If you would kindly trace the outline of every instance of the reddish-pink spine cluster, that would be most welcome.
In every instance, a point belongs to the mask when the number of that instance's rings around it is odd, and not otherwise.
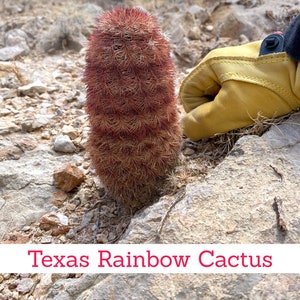
[[[169,44],[163,36],[154,18],[144,11],[136,8],[116,8],[101,15],[94,31],[90,38],[87,51],[84,78],[87,88],[87,109],[91,128],[88,147],[93,164],[100,179],[114,198],[129,207],[138,208],[150,202],[155,194],[162,179],[176,163],[179,153],[181,134],[177,110],[177,102],[174,92],[174,68],[170,56]]]

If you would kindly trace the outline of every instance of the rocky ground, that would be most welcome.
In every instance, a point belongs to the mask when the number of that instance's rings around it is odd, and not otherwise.
[[[118,206],[113,200],[106,197],[104,189],[90,164],[89,156],[85,149],[89,128],[85,108],[85,89],[82,78],[85,62],[85,47],[87,39],[93,28],[97,15],[117,4],[143,6],[154,14],[171,43],[171,54],[177,69],[177,88],[190,69],[198,63],[204,55],[214,48],[229,45],[235,45],[262,38],[268,33],[285,28],[292,17],[298,13],[300,8],[298,1],[286,1],[284,5],[270,0],[210,1],[206,0],[184,1],[141,1],[137,0],[111,1],[13,1],[0,1],[0,240],[5,243],[115,243],[122,237],[133,216],[121,214]],[[162,195],[162,203],[185,189],[186,185],[204,179],[221,162],[233,145],[238,135],[227,140],[229,136],[194,144],[184,141],[181,158]],[[46,276],[34,274],[0,274],[0,299],[42,299],[56,280],[81,277],[73,274],[57,274]],[[178,112],[183,113],[179,103]]]

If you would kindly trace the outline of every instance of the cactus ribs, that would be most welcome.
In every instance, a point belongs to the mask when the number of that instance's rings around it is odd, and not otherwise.
[[[140,8],[116,8],[102,14],[98,20],[96,28],[90,37],[87,51],[84,78],[87,88],[87,108],[91,129],[89,137],[88,146],[92,162],[100,179],[106,187],[112,197],[124,206],[134,210],[138,209],[152,202],[162,184],[164,178],[177,162],[180,149],[181,133],[177,110],[177,101],[174,91],[174,80],[175,72],[170,56],[169,46],[154,18]]]

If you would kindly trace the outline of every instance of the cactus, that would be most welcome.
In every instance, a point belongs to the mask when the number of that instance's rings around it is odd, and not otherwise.
[[[177,100],[174,93],[174,80],[175,72],[170,56],[170,49],[168,43],[161,33],[154,17],[142,9],[134,8],[115,8],[110,11],[103,13],[98,19],[96,28],[90,37],[86,57],[86,66],[84,78],[87,88],[87,98],[86,107],[89,117],[91,129],[89,134],[88,149],[93,164],[98,175],[112,197],[121,204],[133,210],[138,209],[152,202],[161,186],[165,177],[177,162],[180,149],[181,133],[177,110]]]

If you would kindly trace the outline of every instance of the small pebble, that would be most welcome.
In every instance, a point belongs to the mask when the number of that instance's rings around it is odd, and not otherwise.
[[[73,164],[69,162],[68,162],[55,169],[53,173],[54,183],[55,186],[63,191],[68,192],[78,186],[84,181],[85,177],[85,176],[84,172]]]
[[[31,227],[27,225],[23,227],[22,230],[23,231],[25,232],[30,231]]]
[[[52,237],[50,236],[43,236],[41,240],[41,244],[51,244],[52,241]]]
[[[73,153],[76,151],[76,147],[75,146],[68,135],[58,135],[55,140],[54,145],[54,150],[58,152],[69,153]]]
[[[190,156],[196,153],[195,152],[193,149],[189,148],[186,148],[182,151],[185,156]]]
[[[40,80],[36,80],[36,81],[27,85],[22,86],[18,88],[18,91],[20,95],[26,95],[33,96],[37,93],[40,94],[46,92],[47,88],[46,87]]]
[[[25,294],[29,293],[32,288],[34,284],[34,281],[30,278],[24,278],[20,280],[17,286],[16,291],[17,291],[21,294]]]
[[[2,274],[2,275],[4,279],[4,280],[8,280],[11,276],[11,274],[9,273],[6,273]]]
[[[81,108],[85,106],[86,102],[86,98],[85,94],[81,93],[80,94],[77,99],[76,107],[79,108]]]
[[[72,126],[68,125],[64,125],[62,129],[63,136],[64,135],[66,135],[70,137],[70,139],[75,139],[78,135],[78,133],[76,129]]]
[[[206,30],[210,32],[213,31],[214,27],[213,25],[207,25],[205,28]]]

